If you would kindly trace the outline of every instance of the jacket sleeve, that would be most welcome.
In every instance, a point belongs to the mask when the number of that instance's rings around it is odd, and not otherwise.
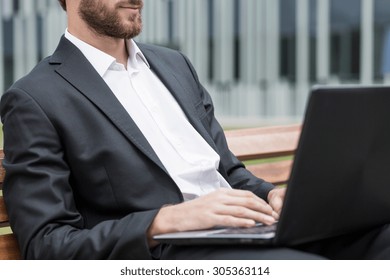
[[[158,210],[132,213],[120,219],[104,221],[89,229],[85,227],[83,218],[77,209],[70,181],[70,169],[65,159],[63,146],[58,133],[39,105],[27,92],[14,87],[3,95],[0,107],[4,133],[4,146],[5,158],[3,164],[6,170],[6,175],[3,189],[5,201],[13,230],[17,237],[24,258],[29,259],[148,259],[153,258],[147,245],[146,232]]]

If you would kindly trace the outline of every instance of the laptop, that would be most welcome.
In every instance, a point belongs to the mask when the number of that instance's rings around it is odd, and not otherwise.
[[[201,244],[243,244],[296,245],[346,234],[375,227],[390,222],[390,87],[380,86],[340,86],[336,87],[314,87],[309,96],[301,134],[294,161],[283,207],[278,223],[269,228],[262,225],[251,229],[229,228],[222,228],[157,235],[153,238],[163,243],[188,245]],[[265,229],[264,233],[256,232]]]

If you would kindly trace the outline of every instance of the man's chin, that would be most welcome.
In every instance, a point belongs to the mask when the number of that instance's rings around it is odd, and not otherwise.
[[[139,35],[142,31],[142,21],[135,26],[134,27],[134,23],[132,23],[130,24],[127,32],[123,32],[123,38],[126,39],[131,39]]]

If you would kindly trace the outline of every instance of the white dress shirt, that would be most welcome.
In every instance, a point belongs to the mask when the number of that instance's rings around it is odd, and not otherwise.
[[[217,169],[219,165],[220,157],[191,125],[175,99],[165,86],[151,70],[147,60],[133,40],[126,41],[129,55],[127,66],[116,62],[115,58],[91,46],[75,37],[66,30],[65,37],[80,49],[109,87],[137,125],[183,194],[186,200],[209,193],[221,187],[231,188],[226,181],[220,174]]]

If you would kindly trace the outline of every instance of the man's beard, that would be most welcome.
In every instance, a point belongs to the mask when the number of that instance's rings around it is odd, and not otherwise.
[[[113,10],[108,9],[100,0],[81,0],[78,13],[81,17],[89,26],[93,31],[100,35],[112,37],[114,38],[129,39],[133,38],[140,34],[142,30],[142,19],[140,13],[129,18],[127,22],[122,22],[117,9],[120,5],[128,4],[136,5],[142,7],[142,0],[130,0],[119,2]]]

